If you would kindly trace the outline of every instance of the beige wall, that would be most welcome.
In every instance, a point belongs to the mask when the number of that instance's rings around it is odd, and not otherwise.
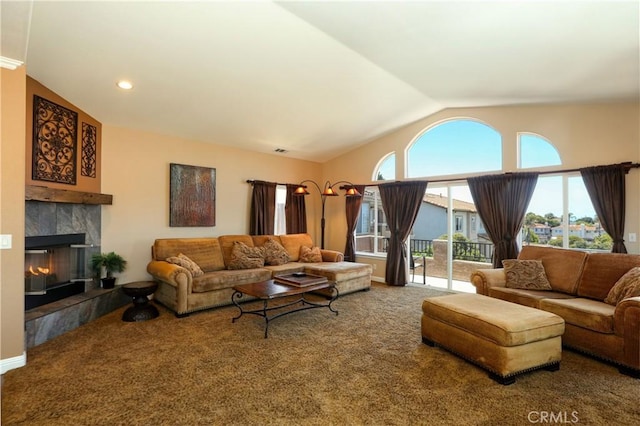
[[[26,76],[24,66],[12,71],[0,68],[0,222],[0,234],[8,234],[12,236],[12,249],[0,250],[0,358],[2,362],[2,373],[6,369],[22,365],[25,359],[24,330],[24,247],[25,225],[24,201],[25,195],[25,167],[24,154],[25,132],[25,82]]]
[[[323,165],[323,175],[338,179],[345,179],[362,184],[371,183],[372,174],[380,159],[390,152],[396,152],[396,171],[398,179],[402,179],[405,173],[404,152],[416,136],[427,128],[444,120],[454,118],[473,118],[483,121],[503,135],[503,167],[505,171],[516,171],[516,146],[518,132],[529,132],[538,134],[550,140],[558,150],[563,162],[562,169],[608,164],[629,161],[640,163],[640,108],[638,103],[618,103],[620,104],[548,105],[447,109],[377,139]],[[625,237],[632,231],[640,236],[640,169],[632,169],[627,178],[627,195]],[[342,212],[333,212],[328,219],[330,232],[329,239],[334,245],[344,244],[346,229]],[[640,243],[626,242],[628,252],[640,253]],[[374,275],[384,276],[379,263]],[[358,259],[372,264],[370,260]]]
[[[318,180],[321,172],[321,164],[291,159],[283,155],[262,154],[219,145],[210,144],[111,126],[103,124],[102,188],[104,193],[113,194],[113,205],[102,207],[102,251],[118,251],[128,262],[128,269],[119,276],[119,283],[147,279],[146,266],[150,258],[150,248],[155,238],[177,237],[216,236],[226,234],[244,234],[249,232],[249,211],[252,187],[245,180],[260,180],[283,183],[296,183],[309,178]],[[216,168],[216,227],[169,227],[169,167],[170,163]],[[313,207],[314,198],[308,198],[309,224],[317,222],[312,213],[317,210]],[[315,240],[320,240],[314,229],[309,229]]]

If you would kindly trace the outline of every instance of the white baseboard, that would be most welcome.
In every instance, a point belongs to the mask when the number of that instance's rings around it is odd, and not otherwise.
[[[372,281],[384,283],[385,282],[385,278],[383,277],[372,276],[371,279]]]
[[[22,355],[10,358],[0,360],[0,374],[5,374],[7,371],[25,366],[26,364],[26,352],[23,352]]]

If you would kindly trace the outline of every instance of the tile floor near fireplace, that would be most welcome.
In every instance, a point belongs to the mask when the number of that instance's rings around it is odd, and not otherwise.
[[[100,317],[131,302],[130,298],[121,291],[121,286],[117,285],[114,289],[95,289],[51,303],[31,309],[25,312],[26,343],[27,348],[31,348]]]

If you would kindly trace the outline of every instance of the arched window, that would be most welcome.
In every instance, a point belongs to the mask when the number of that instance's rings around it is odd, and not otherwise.
[[[440,277],[446,277],[446,288],[464,291],[476,291],[466,280],[468,273],[463,262],[491,262],[493,247],[464,178],[481,175],[508,172],[503,167],[503,136],[488,124],[469,118],[458,118],[437,123],[415,136],[404,152],[405,178],[427,178],[429,185],[407,244],[409,257],[419,259],[423,269],[412,274],[421,283],[443,287]],[[579,172],[554,172],[554,167],[561,166],[563,161],[553,142],[541,135],[525,131],[505,136],[506,153],[512,157],[505,158],[504,164],[517,164],[518,169],[541,170],[520,234],[522,244],[558,245],[593,250],[610,250],[611,239],[601,228]],[[357,253],[385,256],[389,234],[376,185],[365,189],[360,219],[356,233]],[[372,180],[394,180],[395,176],[395,153],[383,156],[373,172]]]
[[[559,153],[550,141],[543,137],[532,133],[518,133],[518,168],[529,168],[549,166],[560,165],[562,164]]]
[[[579,173],[559,173],[540,176],[530,203],[522,232],[523,244],[541,244],[583,249],[606,250],[611,249],[611,240],[601,226]],[[532,169],[544,167],[562,165],[562,161],[558,152],[552,142],[540,135],[522,132],[518,134],[518,167]]]
[[[469,119],[453,119],[433,126],[417,136],[407,151],[407,177],[412,178],[461,174],[470,174],[482,172],[500,171],[502,167],[502,136],[491,127],[481,122]]]
[[[374,181],[395,180],[396,176],[395,167],[396,157],[394,152],[392,152],[383,157],[378,164],[374,173],[373,178]]]

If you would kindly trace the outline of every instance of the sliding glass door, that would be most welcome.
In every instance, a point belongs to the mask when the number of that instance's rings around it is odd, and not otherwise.
[[[412,271],[413,282],[441,288],[473,292],[474,289],[469,282],[470,273],[479,267],[490,267],[493,247],[487,237],[466,183],[456,183],[430,184],[417,218],[408,244],[409,255],[413,257],[416,269]]]

